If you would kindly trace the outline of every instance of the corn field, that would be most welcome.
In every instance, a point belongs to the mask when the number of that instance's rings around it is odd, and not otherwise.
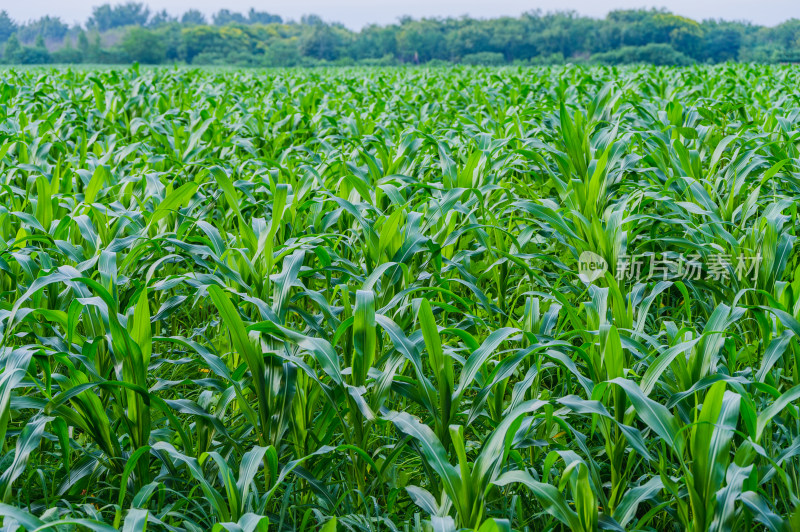
[[[0,521],[3,530],[314,531],[800,530],[800,258],[796,245],[800,191],[800,69],[786,66],[729,65],[687,68],[353,69],[224,72],[174,69],[0,70]]]

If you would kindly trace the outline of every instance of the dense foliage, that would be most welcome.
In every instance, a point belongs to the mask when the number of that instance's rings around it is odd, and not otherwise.
[[[3,71],[0,81],[0,513],[5,529],[182,530],[312,530],[509,530],[798,530],[800,482],[800,263],[797,251],[800,101],[795,67],[729,67],[341,70],[217,73],[195,70]],[[629,274],[635,258],[660,266]],[[587,270],[585,257],[606,268]]]
[[[284,66],[332,64],[388,65],[406,63],[450,62],[491,65],[502,63],[535,64],[561,64],[567,62],[618,63],[646,63],[665,65],[735,61],[771,63],[800,62],[800,20],[792,19],[774,27],[763,27],[741,22],[710,20],[699,22],[661,10],[617,10],[600,20],[568,12],[542,14],[536,11],[517,16],[482,20],[469,18],[421,19],[404,18],[392,25],[370,25],[357,32],[311,15],[296,21],[283,21],[280,16],[252,9],[246,15],[222,9],[209,20],[198,10],[191,10],[176,18],[164,11],[152,14],[143,3],[130,2],[113,6],[106,4],[97,7],[84,27],[69,27],[57,18],[47,16],[20,26],[0,11],[0,46],[5,42],[4,63],[126,63],[134,61],[144,64],[177,63],[200,65]],[[44,41],[41,45],[34,42],[39,35]]]

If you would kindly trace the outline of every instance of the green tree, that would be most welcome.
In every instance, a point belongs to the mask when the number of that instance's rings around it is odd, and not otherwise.
[[[176,17],[172,16],[166,10],[162,10],[158,12],[148,21],[147,26],[153,28],[157,28],[177,21]]]
[[[198,10],[194,9],[190,9],[183,14],[181,18],[181,24],[188,25],[206,25],[206,19],[204,14]]]
[[[793,19],[769,28],[739,22],[705,21],[701,24],[661,9],[615,10],[601,20],[571,12],[542,13],[536,10],[519,16],[490,19],[454,18],[402,18],[397,24],[369,25],[355,32],[339,24],[327,23],[316,15],[305,15],[296,23],[283,24],[280,16],[252,8],[244,14],[221,8],[209,23],[203,13],[193,8],[177,18],[163,10],[150,17],[150,10],[141,2],[130,1],[118,5],[104,4],[95,8],[86,29],[108,42],[89,45],[90,39],[78,28],[72,32],[56,17],[45,17],[18,27],[5,12],[0,11],[0,43],[8,39],[14,31],[22,45],[32,44],[40,35],[51,49],[67,35],[77,38],[77,49],[84,61],[117,62],[134,58],[143,62],[183,61],[235,65],[272,65],[315,64],[320,61],[351,64],[365,60],[367,64],[424,63],[435,60],[453,62],[496,63],[500,53],[505,63],[549,64],[594,59],[612,63],[641,62],[672,64],[696,61],[715,62],[729,61],[794,62],[800,58],[800,20]],[[123,26],[149,27],[154,33],[131,32],[117,45],[117,34],[105,36],[104,31]],[[31,60],[40,61],[46,50],[41,46],[20,53]],[[51,59],[63,61],[74,52],[57,49]]]
[[[142,26],[146,24],[150,16],[150,11],[143,3],[131,2],[133,1],[113,6],[109,4],[104,4],[93,8],[92,15],[88,21],[87,26],[101,31],[105,31],[117,27],[132,25],[137,25]]]
[[[446,32],[447,49],[451,60],[461,58],[466,55],[476,54],[486,52],[497,52],[492,48],[490,26],[482,21],[470,19],[462,19],[458,27]]]
[[[434,19],[424,19],[417,21],[409,19],[403,19],[397,38],[398,53],[404,62],[424,63],[434,59],[446,59],[446,39],[443,25],[441,21]]]
[[[331,25],[320,22],[316,22],[306,28],[300,44],[301,51],[304,56],[322,60],[333,61],[345,55],[345,50],[349,40],[349,33],[342,25]]]
[[[80,50],[76,49],[73,45],[72,41],[68,35],[64,40],[62,47],[54,51],[50,54],[51,60],[56,63],[70,64],[77,63],[81,63],[83,60],[83,55]]]
[[[696,21],[683,17],[671,14],[659,14],[652,18],[658,37],[657,42],[668,42],[676,50],[686,55],[693,57],[699,57],[704,36],[703,29]]]
[[[261,11],[257,11],[253,8],[250,8],[247,17],[247,22],[251,24],[271,24],[275,23],[280,24],[283,22],[282,18],[280,16]]]
[[[158,64],[164,62],[166,55],[166,45],[157,33],[151,30],[140,27],[132,27],[126,33],[122,41],[121,46],[127,56],[133,61],[145,64]]]
[[[69,29],[67,25],[61,21],[58,17],[45,16],[21,26],[18,32],[19,39],[25,43],[29,43],[33,42],[40,36],[49,41],[54,42],[62,41],[67,34]]]
[[[227,9],[222,9],[212,16],[214,25],[220,26],[229,24],[233,23],[244,24],[247,22],[244,16],[240,13],[236,12],[232,12]]]
[[[90,44],[87,35],[85,31],[81,30],[77,36],[77,48],[84,58],[88,58],[90,50]]]
[[[396,25],[382,26],[375,24],[371,24],[362,29],[354,38],[353,44],[351,49],[355,59],[363,59],[368,58],[375,59],[382,58],[389,54],[393,57],[397,55],[397,35],[398,29]]]
[[[4,49],[3,58],[6,63],[12,64],[21,62],[22,47],[20,42],[15,33],[13,33],[7,40]]]
[[[264,66],[279,67],[290,67],[300,64],[302,56],[299,49],[298,39],[295,37],[288,39],[277,39],[272,41],[264,50],[264,55],[263,62]]]
[[[739,53],[742,46],[743,36],[743,29],[739,23],[728,23],[720,21],[706,21],[703,23],[704,35],[704,40],[702,48],[703,52],[703,59],[713,62],[734,61],[738,59]]]
[[[13,34],[17,32],[18,28],[17,24],[11,19],[6,11],[2,10],[0,13],[0,42],[4,42],[8,40],[11,36]]]
[[[44,64],[51,61],[50,55],[44,44],[44,39],[42,35],[37,36],[35,47],[23,46],[15,34],[13,34],[6,43],[4,54],[5,63],[18,64]]]
[[[503,54],[507,62],[516,59],[528,59],[536,55],[536,47],[531,36],[534,32],[533,25],[529,16],[523,16],[518,18],[512,17],[503,17],[486,21],[490,37],[490,44],[491,48]]]

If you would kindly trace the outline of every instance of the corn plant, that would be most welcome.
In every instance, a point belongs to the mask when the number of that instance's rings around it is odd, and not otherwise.
[[[796,530],[800,528],[800,262],[797,252],[800,103],[795,95],[800,73],[792,66],[725,65],[682,68],[624,67],[338,69],[224,72],[180,69],[2,70],[0,97],[0,521],[4,530],[479,530]]]

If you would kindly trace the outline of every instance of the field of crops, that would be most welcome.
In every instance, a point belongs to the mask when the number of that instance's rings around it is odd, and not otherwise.
[[[171,70],[0,71],[0,519],[4,530],[366,531],[533,530],[800,530],[800,259],[796,245],[800,188],[800,69],[789,67],[723,66],[685,68],[418,69],[227,72]]]

